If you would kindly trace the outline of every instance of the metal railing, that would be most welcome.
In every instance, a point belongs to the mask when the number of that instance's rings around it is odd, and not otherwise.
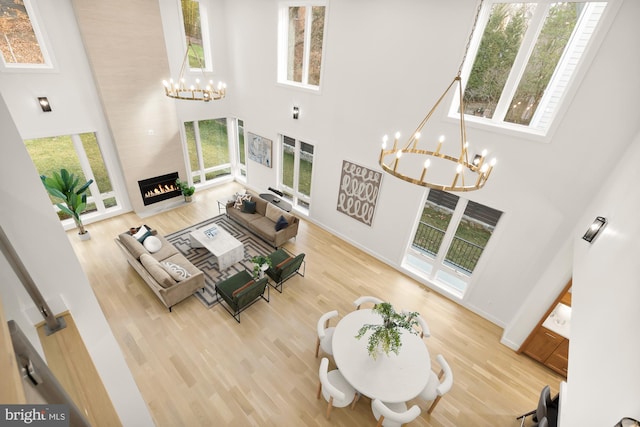
[[[479,259],[484,247],[478,245],[463,239],[456,236],[453,239],[445,258],[445,263],[470,274],[472,273]],[[417,249],[428,253],[434,256],[436,256],[444,237],[445,231],[432,226],[424,222],[420,222],[413,241],[412,246]]]

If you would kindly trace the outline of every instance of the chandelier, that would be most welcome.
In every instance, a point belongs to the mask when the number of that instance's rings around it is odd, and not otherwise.
[[[180,70],[179,78],[175,81],[172,79],[168,80],[163,80],[163,84],[165,89],[165,95],[171,98],[186,100],[192,100],[208,102],[212,100],[219,100],[224,98],[226,94],[226,84],[222,82],[218,83],[217,88],[212,80],[207,83],[205,78],[204,67],[201,57],[189,42]],[[187,85],[184,75],[188,65],[189,57],[189,52],[193,52],[199,63],[203,78],[202,83],[199,78],[195,78],[195,84]]]
[[[410,135],[406,142],[400,143],[400,132],[395,133],[392,147],[388,148],[388,135],[384,136],[379,159],[379,163],[384,171],[401,179],[417,185],[445,191],[473,191],[482,188],[487,181],[497,160],[486,161],[487,151],[483,149],[482,153],[474,153],[473,158],[469,162],[469,142],[466,134],[463,91],[461,73],[482,6],[481,0],[476,13],[475,19],[458,73],[419,125],[414,133]],[[435,111],[449,92],[455,88],[459,94],[459,116],[460,140],[459,151],[454,154],[447,154],[456,148],[450,146],[458,144],[445,144],[446,139],[445,135],[440,135],[436,140],[435,136],[430,136],[421,142],[423,129]]]

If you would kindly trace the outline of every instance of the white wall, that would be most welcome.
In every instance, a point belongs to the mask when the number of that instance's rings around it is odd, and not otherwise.
[[[572,323],[569,358],[567,394],[562,407],[562,426],[590,425],[612,426],[626,415],[640,420],[640,364],[638,358],[640,343],[637,330],[640,320],[638,279],[640,275],[640,242],[640,222],[637,217],[640,206],[640,194],[637,190],[637,184],[640,180],[640,134],[636,134],[632,145],[624,155],[600,193],[582,215],[574,234],[574,275],[572,295]],[[591,245],[580,238],[597,215],[607,217],[608,225]]]
[[[365,226],[336,211],[341,161],[350,160],[376,170],[381,136],[399,130],[405,134],[411,133],[457,72],[477,4],[466,1],[333,1],[329,3],[322,94],[316,95],[276,84],[277,0],[227,1],[228,21],[241,24],[228,27],[233,63],[234,93],[247,130],[277,141],[278,132],[315,144],[314,173],[310,219],[398,268],[423,201],[425,190],[385,175],[372,227]],[[561,288],[571,267],[569,257],[558,252],[564,247],[585,204],[626,146],[635,130],[635,96],[640,90],[637,79],[622,79],[640,73],[640,59],[623,47],[640,37],[640,29],[632,21],[638,14],[637,2],[625,1],[591,63],[553,137],[546,142],[470,127],[468,133],[473,145],[493,152],[500,160],[484,190],[462,195],[505,212],[495,239],[463,303],[499,325],[529,330],[538,322],[531,315],[515,316],[525,301],[544,307],[545,300],[526,300],[542,279],[547,287],[550,279]],[[264,189],[276,181],[277,171],[249,162],[248,185]],[[436,127],[450,130],[456,125],[435,115]],[[545,271],[559,257],[564,265],[556,266],[552,278]],[[301,107],[300,120],[291,119],[291,105]],[[505,341],[521,342],[527,334],[519,333]]]
[[[3,154],[0,159],[0,220],[2,227],[40,291],[55,313],[67,308],[73,316],[79,331],[110,396],[123,425],[147,426],[154,425],[150,415],[88,281],[62,228],[56,215],[50,208],[50,202],[4,101],[0,94],[0,136],[3,146]],[[35,320],[28,318],[27,311],[33,304],[4,257],[0,257],[0,291],[7,320],[14,319],[37,349],[42,350],[34,326]]]

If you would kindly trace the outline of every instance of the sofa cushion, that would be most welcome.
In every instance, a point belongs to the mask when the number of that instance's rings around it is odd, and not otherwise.
[[[152,235],[151,230],[145,225],[144,225],[139,228],[139,230],[132,236],[136,239],[141,243],[143,243],[146,238],[147,237]]]
[[[250,214],[255,214],[256,212],[256,202],[254,202],[247,200],[243,200],[242,212]]]
[[[147,254],[149,253],[145,247],[135,238],[127,232],[128,233],[123,233],[119,235],[119,240],[132,255],[138,260],[142,254]]]
[[[275,223],[279,220],[278,219],[285,211],[276,206],[271,203],[267,203],[266,209],[265,216]]]
[[[148,236],[143,242],[143,245],[145,249],[147,249],[150,253],[154,253],[159,251],[162,247],[162,243],[160,239],[155,236],[151,235],[152,236]]]
[[[152,253],[152,255],[156,260],[161,261],[166,260],[170,257],[179,252],[177,248],[167,241],[166,238],[160,235],[155,236],[161,241],[161,248],[156,252]]]
[[[164,261],[159,264],[169,273],[169,274],[173,279],[177,281],[181,281],[186,279],[190,277],[191,275],[185,268],[179,265],[169,261]]]
[[[259,216],[248,224],[248,228],[256,234],[268,241],[274,241],[276,232],[274,223],[269,219],[265,217]]]
[[[275,230],[278,231],[279,231],[285,228],[289,225],[288,221],[281,215],[278,219],[275,225]]]
[[[167,288],[175,284],[176,282],[169,274],[154,257],[149,254],[143,254],[139,257],[142,264],[149,273],[162,287]]]

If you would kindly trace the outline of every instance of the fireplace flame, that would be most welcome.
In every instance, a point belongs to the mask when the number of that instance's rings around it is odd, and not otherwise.
[[[144,198],[148,198],[175,191],[177,191],[177,187],[175,185],[171,184],[172,185],[164,184],[159,184],[159,185],[155,187],[155,188],[144,193]]]

